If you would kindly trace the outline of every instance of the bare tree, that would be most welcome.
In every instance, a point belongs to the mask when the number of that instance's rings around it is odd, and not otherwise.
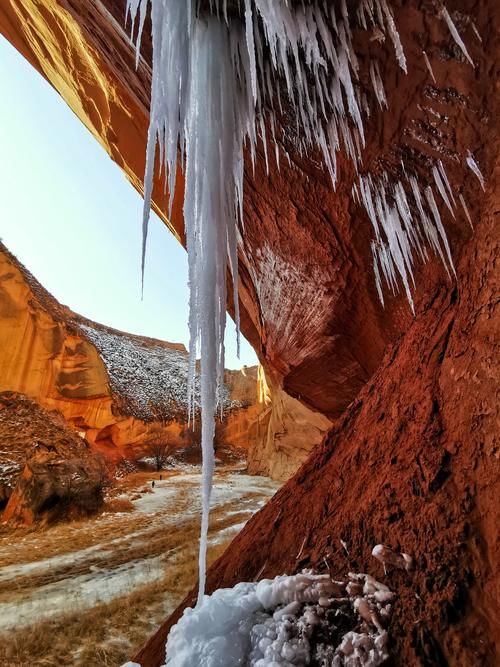
[[[150,455],[153,459],[156,471],[162,470],[165,466],[169,457],[172,452],[172,447],[169,445],[165,434],[156,434],[149,448]]]
[[[155,469],[157,472],[163,469],[167,461],[169,454],[169,448],[168,444],[162,444],[158,443],[152,445],[150,449],[151,455],[154,461]]]

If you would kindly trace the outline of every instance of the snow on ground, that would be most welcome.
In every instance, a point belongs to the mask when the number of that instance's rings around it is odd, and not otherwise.
[[[199,526],[200,500],[199,496],[200,474],[189,473],[171,476],[164,480],[155,482],[155,490],[133,501],[135,512],[119,514],[104,514],[92,521],[74,525],[74,542],[78,545],[78,531],[94,532],[100,536],[95,543],[80,549],[73,548],[69,542],[66,552],[47,558],[0,567],[0,631],[14,626],[21,627],[64,612],[87,609],[100,602],[107,602],[118,596],[127,594],[140,586],[162,579],[168,564],[179,556],[179,544],[169,549],[169,534],[181,534],[185,525],[187,535],[198,534]],[[278,484],[266,478],[219,472],[216,476],[212,506],[214,510],[214,526],[210,536],[210,544],[217,544],[234,536],[278,488]],[[15,537],[0,542],[0,560],[8,551],[16,548]],[[24,546],[31,543],[31,552],[36,549],[38,534],[32,532],[19,540]],[[109,539],[103,538],[107,531],[112,535]],[[118,530],[123,523],[123,533]],[[126,530],[130,524],[134,529]],[[217,531],[218,524],[224,525]]]

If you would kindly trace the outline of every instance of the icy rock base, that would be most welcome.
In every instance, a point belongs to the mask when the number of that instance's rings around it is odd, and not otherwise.
[[[298,665],[366,667],[375,667],[388,658],[386,625],[391,611],[391,601],[394,596],[387,587],[366,574],[351,574],[343,581],[334,581],[328,576],[304,572],[293,576],[285,575],[255,583],[240,583],[230,589],[220,589],[203,599],[195,609],[186,609],[181,619],[172,629],[168,638],[166,667],[191,667],[196,664],[205,667],[233,667],[237,665],[249,665],[253,667],[273,667]]]

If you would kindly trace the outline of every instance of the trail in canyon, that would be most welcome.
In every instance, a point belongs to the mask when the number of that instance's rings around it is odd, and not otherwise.
[[[0,537],[0,631],[28,626],[41,620],[67,613],[85,610],[162,579],[168,570],[186,557],[199,527],[199,500],[196,491],[200,482],[199,473],[182,473],[156,482],[152,493],[148,483],[144,493],[132,493],[133,512],[105,513],[93,520],[60,525],[50,529],[20,535],[10,532]],[[233,472],[217,472],[213,492],[213,511],[209,533],[209,545],[221,544],[233,537],[274,492],[278,487],[277,483],[262,477],[251,477]],[[166,599],[172,609],[177,601]]]

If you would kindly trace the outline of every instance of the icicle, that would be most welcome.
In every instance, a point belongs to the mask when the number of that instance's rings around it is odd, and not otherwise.
[[[466,163],[473,172],[478,179],[482,188],[485,192],[485,183],[484,178],[470,150],[468,150],[466,159]]]
[[[474,229],[471,217],[463,195],[460,192],[459,197],[460,201],[466,217],[470,225],[472,230]]]
[[[472,28],[479,42],[482,43],[482,38],[478,30],[476,25],[475,25],[474,21],[471,22]]]
[[[423,244],[424,237],[439,257],[449,275],[449,267],[454,273],[454,267],[447,238],[431,188],[425,188],[425,200],[434,220],[433,224],[425,209],[426,205],[417,180],[413,175],[408,178],[417,208],[417,214],[412,213],[402,181],[395,180],[391,187],[391,178],[384,171],[375,183],[370,175],[359,177],[359,191],[352,188],[352,196],[362,204],[372,224],[375,234],[375,240],[372,244],[373,263],[377,290],[382,304],[384,299],[380,296],[382,275],[393,294],[398,292],[398,279],[404,288],[410,307],[414,309],[410,286],[410,281],[415,287],[412,250],[416,250],[421,260],[425,262],[428,258],[427,250]],[[449,201],[445,186],[451,191],[444,169],[437,166],[433,172],[438,188],[443,198]]]
[[[434,83],[436,83],[436,81],[431,64],[428,57],[426,52],[422,50],[422,52],[427,69]]]
[[[370,64],[370,73],[372,84],[378,103],[381,108],[388,106],[384,88],[380,75],[378,64],[377,62],[371,61]]]
[[[384,307],[385,305],[381,283],[381,278],[378,266],[379,256],[376,245],[373,241],[370,249],[372,249],[373,265],[375,277],[375,282],[378,295],[382,305]]]
[[[474,63],[468,52],[466,47],[452,19],[445,6],[442,7],[441,14],[447,24],[451,34],[455,42],[459,47],[466,58],[474,68]]]
[[[255,51],[255,47],[253,27],[253,18],[251,0],[245,0],[245,17],[246,39],[249,57],[250,57],[250,73],[252,90],[254,103],[257,101],[257,73]]]
[[[385,15],[390,36],[393,42],[397,59],[401,69],[407,74],[407,68],[405,55],[395,23],[393,15],[387,4],[386,0],[379,0],[381,6]]]
[[[442,224],[438,208],[431,188],[427,186],[424,192],[435,220],[437,229],[446,252],[449,266],[455,275],[455,270],[445,230]],[[445,262],[445,267],[448,272],[448,269]]]
[[[443,164],[441,160],[438,160],[438,168],[442,177],[444,183],[449,194],[454,207],[456,207],[456,203],[445,169]]]
[[[433,165],[432,170],[433,176],[437,187],[440,194],[442,198],[449,210],[452,216],[455,218],[455,215],[443,183],[439,170],[436,165]]]

